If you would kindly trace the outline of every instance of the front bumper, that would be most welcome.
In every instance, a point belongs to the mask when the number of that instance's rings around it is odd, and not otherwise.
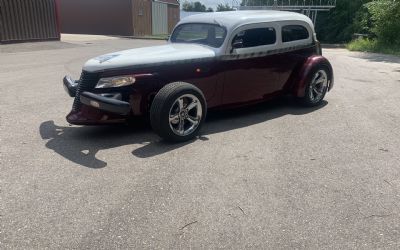
[[[79,81],[76,81],[71,78],[72,77],[66,76],[65,76],[63,80],[63,86],[65,91],[67,92],[70,97],[74,97],[76,96],[77,88]]]
[[[130,104],[130,103],[118,100],[114,98],[107,97],[103,95],[100,95],[89,92],[83,92],[80,96],[80,100],[82,104],[104,111],[116,114],[123,115],[128,115],[131,109]]]
[[[131,106],[129,102],[122,101],[122,97],[121,93],[94,93],[87,91],[82,92],[78,91],[79,81],[75,81],[70,77],[66,76],[63,80],[63,86],[68,95],[72,97],[79,98],[80,105],[79,109],[74,109],[67,115],[67,121],[72,124],[79,125],[88,125],[105,124],[120,123],[126,121],[131,111]],[[80,92],[79,96],[76,95]]]

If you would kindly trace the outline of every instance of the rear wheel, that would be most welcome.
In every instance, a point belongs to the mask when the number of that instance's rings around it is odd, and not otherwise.
[[[205,99],[201,91],[196,87],[190,84],[181,82],[175,82],[167,85],[158,92],[153,101],[150,112],[150,119],[153,130],[161,137],[168,141],[181,142],[192,139],[197,136],[205,119],[207,110]]]
[[[327,92],[329,83],[329,72],[328,68],[322,65],[315,68],[311,73],[308,79],[308,84],[305,90],[305,96],[301,98],[300,99],[301,103],[306,106],[311,106],[309,107],[317,106],[321,104]]]

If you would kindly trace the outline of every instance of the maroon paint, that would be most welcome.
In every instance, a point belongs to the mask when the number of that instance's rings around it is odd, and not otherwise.
[[[94,125],[111,124],[122,123],[126,121],[126,117],[101,111],[101,110],[96,109],[89,106],[84,105],[83,104],[78,112],[72,111],[68,114],[66,118],[69,123],[77,125]]]
[[[175,65],[169,65],[145,68],[139,70],[125,69],[114,69],[100,73],[100,77],[105,77],[135,74],[138,78],[129,97],[132,108],[132,115],[142,115],[149,112],[151,102],[158,91],[168,83],[179,81],[187,82],[196,86],[202,91],[207,101],[208,108],[215,108],[236,107],[258,102],[286,93],[292,93],[296,96],[300,97],[304,96],[308,76],[315,65],[325,64],[331,70],[330,75],[331,82],[330,89],[333,85],[333,70],[327,59],[317,54],[316,46],[313,47],[286,53],[248,59],[214,61],[191,64]],[[80,112],[71,112],[67,117],[68,122],[79,125],[88,125],[118,123],[125,121],[127,117],[100,111],[94,108],[82,105]]]
[[[332,89],[332,88],[334,84],[333,69],[331,65],[328,60],[324,57],[319,55],[315,55],[317,56],[312,56],[307,59],[303,65],[303,68],[299,71],[297,79],[298,79],[298,83],[294,85],[293,91],[296,96],[299,97],[304,97],[306,87],[307,87],[309,75],[312,70],[318,65],[323,65],[328,67],[330,71],[329,74],[330,81],[329,90]]]

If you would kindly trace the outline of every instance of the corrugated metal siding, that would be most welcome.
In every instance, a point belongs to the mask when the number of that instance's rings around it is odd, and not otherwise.
[[[132,12],[133,14],[133,24],[134,36],[141,36],[152,35],[152,16],[151,18],[152,10],[152,5],[151,1],[145,0],[132,0],[132,4],[133,8]]]
[[[164,3],[157,2],[153,2],[152,5],[152,31],[153,35],[159,35],[168,34],[168,5]]]
[[[60,34],[58,28],[57,19],[56,0],[0,0],[0,42],[4,43],[8,42],[25,41],[39,40],[60,39]]]

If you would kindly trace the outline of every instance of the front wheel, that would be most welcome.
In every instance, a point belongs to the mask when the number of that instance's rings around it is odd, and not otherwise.
[[[303,105],[311,107],[320,105],[322,102],[327,92],[329,85],[329,71],[327,67],[322,65],[317,67],[313,70],[308,78],[308,84],[305,90],[305,96],[299,99]]]
[[[177,82],[166,85],[162,88],[155,97],[151,106],[150,113],[150,119],[153,130],[161,137],[168,141],[178,142],[182,142],[190,140],[197,136],[204,122],[207,112],[207,108],[204,96],[198,88],[190,84],[181,82]]]

